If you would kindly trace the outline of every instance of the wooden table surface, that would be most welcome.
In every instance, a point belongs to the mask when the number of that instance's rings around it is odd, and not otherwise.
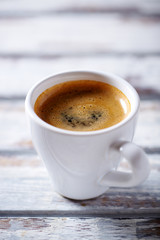
[[[36,239],[73,240],[84,239],[88,240],[113,239],[160,239],[160,1],[116,0],[109,1],[101,0],[88,0],[84,1],[64,0],[51,1],[53,0],[37,1],[25,0],[21,1],[15,0],[0,1],[0,240]],[[38,157],[33,147],[24,112],[24,100],[27,92],[34,83],[57,72],[74,69],[108,71],[113,72],[123,77],[137,89],[141,99],[141,107],[134,142],[142,147],[147,154],[152,168],[149,178],[140,186],[128,189],[118,188],[112,188],[99,198],[85,201],[73,201],[64,198],[52,191],[52,185],[42,161]],[[127,170],[129,166],[124,162],[120,167]]]

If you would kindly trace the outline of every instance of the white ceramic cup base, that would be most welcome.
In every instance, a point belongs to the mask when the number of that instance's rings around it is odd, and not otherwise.
[[[150,171],[149,163],[143,150],[131,142],[134,134],[139,107],[139,98],[137,93],[131,85],[121,78],[113,74],[107,73],[101,73],[81,71],[76,71],[72,72],[66,72],[55,75],[37,84],[28,92],[25,103],[26,113],[28,118],[34,145],[39,155],[44,162],[52,180],[55,191],[68,198],[79,200],[94,198],[106,192],[109,187],[133,187],[138,185],[144,181],[148,176]],[[39,118],[34,111],[34,105],[37,98],[43,91],[56,84],[73,80],[93,80],[105,82],[118,88],[126,95],[130,102],[131,106],[131,111],[125,119],[119,123],[111,127],[101,130],[85,132],[70,131],[57,128],[48,124]],[[127,160],[131,168],[131,173],[120,172],[117,169],[120,162],[124,158]]]

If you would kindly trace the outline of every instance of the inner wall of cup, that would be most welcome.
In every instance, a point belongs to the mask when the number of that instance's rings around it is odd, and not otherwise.
[[[41,93],[47,89],[59,83],[70,81],[79,80],[93,80],[98,81],[105,82],[109,84],[114,86],[120,90],[126,95],[130,102],[131,106],[131,113],[135,112],[137,110],[138,106],[138,96],[137,94],[130,84],[129,84],[120,78],[114,75],[110,74],[102,74],[86,72],[69,72],[65,73],[62,73],[49,78],[41,82],[35,86],[31,95],[31,104],[33,109],[34,109],[34,105],[36,100]]]

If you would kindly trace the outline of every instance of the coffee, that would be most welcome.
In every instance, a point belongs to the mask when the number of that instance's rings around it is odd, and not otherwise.
[[[90,80],[79,80],[77,81],[71,81],[58,84],[44,91],[37,99],[35,103],[34,109],[36,114],[43,120],[49,124],[59,128],[75,131],[92,131],[107,128],[116,124],[123,120],[129,114],[130,110],[130,103],[128,99],[120,90],[115,87],[103,82],[94,81]]]

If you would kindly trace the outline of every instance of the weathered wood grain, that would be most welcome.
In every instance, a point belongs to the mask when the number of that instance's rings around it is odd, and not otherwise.
[[[42,162],[37,155],[35,151],[29,154],[29,153],[27,154],[28,151],[26,151],[24,155],[23,151],[11,151],[9,152],[5,151],[0,151],[0,167],[5,167],[3,168],[10,167],[8,168],[13,167],[30,167],[32,168],[43,167],[43,163]]]
[[[52,56],[77,55],[99,53],[105,53],[117,52],[122,53],[126,52],[143,54],[144,53],[160,53],[160,46],[159,42],[160,36],[160,27],[159,29],[160,19],[152,19],[147,17],[139,18],[126,18],[120,15],[115,15],[111,16],[98,14],[89,16],[90,15],[72,15],[58,15],[34,18],[23,19],[19,20],[15,19],[7,20],[9,19],[1,19],[0,24],[0,34],[1,38],[0,47],[0,54],[3,56],[38,56],[43,55]]]
[[[55,1],[49,0],[38,2],[40,1],[22,0],[24,1],[13,0],[11,1],[1,1],[0,6],[0,11],[2,11],[2,16],[8,14],[9,16],[9,13],[13,15],[14,11],[17,15],[19,13],[20,17],[23,14],[36,13],[40,12],[41,13],[47,12],[48,13],[52,13],[56,11],[60,12],[69,10],[76,11],[84,11],[82,12],[88,11],[92,12],[97,11],[107,11],[111,12],[115,11],[126,12],[130,13],[134,12],[143,14],[144,13],[159,13],[160,7],[160,5],[158,1],[147,0],[143,1],[133,0],[128,1],[126,0],[115,0],[109,1],[101,0],[97,1],[95,0],[77,1],[79,2],[72,0],[63,0]]]
[[[36,59],[32,58],[19,58],[15,60],[14,58],[0,58],[0,85],[1,83],[0,92],[0,97],[15,97],[13,98],[23,97],[24,98],[27,92],[36,82],[46,78],[58,72],[73,70],[83,70],[100,71],[107,72],[105,71],[113,72],[121,76],[125,79],[129,81],[134,87],[136,87],[140,94],[147,97],[151,95],[158,94],[160,95],[160,57],[156,56],[140,57],[135,56],[107,55],[103,55],[91,56],[70,57],[54,58],[49,59],[45,58]]]
[[[0,150],[12,150],[29,149],[33,147],[32,145],[30,133],[29,129],[27,125],[26,117],[24,111],[24,101],[16,101],[12,102],[8,101],[1,101],[0,104]],[[159,101],[141,101],[141,108],[137,125],[137,128],[135,133],[134,142],[145,148],[160,148],[160,106]]]
[[[30,239],[28,240],[34,239],[45,240],[52,239],[57,240],[59,239],[64,240],[68,240],[72,239],[76,240],[83,239],[91,240],[95,239],[99,240],[104,239],[116,240],[127,239],[144,239],[148,240],[159,239],[160,235],[160,219],[142,219],[122,219],[96,218],[73,218],[75,217],[67,218],[53,218],[46,218],[40,217],[42,218],[0,218],[0,226],[1,240],[7,240]]]
[[[141,106],[139,116],[136,130],[135,135],[133,141],[138,144],[144,147],[159,147],[160,139],[160,102],[158,101],[152,102],[148,101],[144,102],[141,102]]]
[[[148,155],[152,169],[149,178],[140,186],[133,188],[111,188],[103,195],[96,199],[83,201],[75,201],[64,198],[53,191],[51,182],[46,169],[42,166],[42,162],[34,155],[27,156],[19,155],[21,156],[0,157],[0,193],[1,191],[0,200],[0,215],[3,216],[13,215],[11,216],[22,215],[40,215],[79,215],[99,215],[117,217],[117,213],[119,217],[135,215],[142,216],[160,214],[160,155],[153,154],[155,155]],[[129,169],[127,163],[122,162],[119,169],[126,171]]]
[[[149,217],[160,217],[160,144],[160,105],[158,99],[160,99],[160,47],[159,43],[160,35],[160,5],[158,1],[118,0],[109,1],[101,0],[85,1],[61,0],[57,1],[47,0],[43,2],[27,0],[9,0],[0,2],[0,102],[0,217],[0,239],[4,240],[9,239],[14,240],[23,239],[76,239],[147,239],[151,240],[160,238],[160,221]],[[24,100],[27,91],[35,82],[60,71],[78,69],[106,71],[112,71],[124,77],[136,87],[142,98],[152,98],[152,101],[142,101],[140,116],[134,141],[145,148],[149,154],[148,155],[152,168],[149,178],[139,187],[127,189],[119,188],[111,188],[108,192],[96,199],[84,201],[73,201],[62,197],[54,192],[46,170],[34,151],[24,115],[24,102],[15,99]],[[128,163],[122,162],[120,166],[121,170],[128,170]]]

